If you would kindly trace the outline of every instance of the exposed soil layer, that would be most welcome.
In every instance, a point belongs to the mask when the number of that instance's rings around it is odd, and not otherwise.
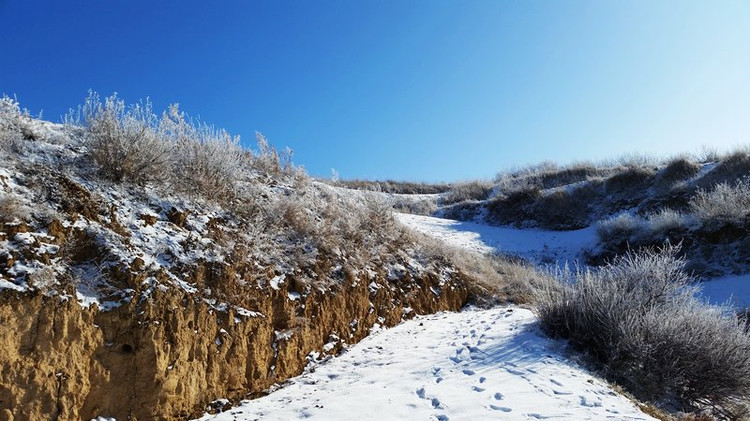
[[[243,301],[253,313],[239,312],[230,307],[221,312],[196,295],[173,288],[165,291],[155,290],[146,299],[138,300],[139,290],[130,302],[110,311],[99,311],[96,306],[84,308],[75,301],[33,293],[3,292],[0,296],[0,365],[0,420],[76,420],[107,416],[120,420],[183,419],[203,413],[208,403],[218,398],[241,399],[302,372],[312,351],[335,353],[343,343],[355,343],[366,336],[375,322],[389,327],[412,315],[458,309],[464,305],[468,295],[459,274],[446,282],[429,273],[420,279],[407,272],[399,279],[388,279],[386,274],[350,276],[327,290],[314,288],[298,297],[293,287],[299,283],[289,278],[277,288],[242,288]],[[205,284],[208,273],[216,283],[232,271],[208,267],[204,264],[193,269],[193,280]],[[130,272],[131,282],[143,276]]]

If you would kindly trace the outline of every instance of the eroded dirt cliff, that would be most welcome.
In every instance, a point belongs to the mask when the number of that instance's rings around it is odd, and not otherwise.
[[[467,294],[458,277],[448,283],[432,274],[416,279],[406,272],[401,279],[388,280],[383,272],[356,277],[348,276],[337,286],[328,290],[312,289],[307,295],[294,291],[295,281],[291,278],[275,289],[252,288],[243,290],[243,302],[252,312],[238,311],[231,307],[221,311],[193,294],[156,290],[143,300],[135,300],[109,311],[100,311],[95,305],[85,309],[77,302],[35,293],[15,293],[8,291],[0,295],[0,352],[3,356],[0,374],[0,401],[3,419],[24,420],[56,419],[61,420],[91,419],[101,415],[120,419],[182,419],[202,413],[208,403],[218,398],[240,399],[300,373],[306,365],[311,352],[336,352],[343,342],[355,343],[365,336],[375,323],[390,326],[413,314],[457,309],[466,303]],[[200,266],[195,269],[194,276],[224,277],[226,272]]]

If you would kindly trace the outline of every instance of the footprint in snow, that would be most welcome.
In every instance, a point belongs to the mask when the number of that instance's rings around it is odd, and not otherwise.
[[[528,416],[528,417],[536,419],[545,419],[552,418],[555,416],[549,416],[536,413],[530,413],[526,415]]]
[[[497,400],[501,400],[505,397],[504,396],[502,393],[498,392],[494,394],[494,399]]]
[[[484,383],[486,381],[486,377],[480,377],[479,380],[480,383]]]
[[[594,402],[587,400],[585,396],[580,396],[580,405],[584,406],[585,407],[601,407],[602,403],[599,401]]]
[[[469,369],[465,369],[461,371],[466,375],[473,375],[477,373],[473,370]]]
[[[422,399],[425,399],[425,390],[423,387],[416,390],[416,392],[417,396]]]
[[[495,405],[489,405],[489,409],[490,408],[493,410],[505,412],[507,413],[512,411],[512,409],[508,407],[499,406]]]
[[[435,397],[434,396],[431,400],[431,405],[432,403],[433,408],[438,409],[444,409],[439,399]]]
[[[506,366],[505,370],[510,374],[523,377],[524,379],[526,373],[523,371],[511,368],[507,368]]]
[[[438,421],[449,421],[449,417],[447,415],[441,414],[440,415],[436,415],[435,418]]]
[[[473,390],[477,392],[483,392],[487,389],[477,386],[472,386],[472,390]]]

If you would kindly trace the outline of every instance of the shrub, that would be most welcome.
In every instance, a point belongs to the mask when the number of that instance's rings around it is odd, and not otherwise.
[[[692,226],[690,217],[679,212],[668,209],[664,209],[660,211],[652,214],[647,217],[647,230],[646,235],[653,239],[662,239],[667,238],[674,233],[683,233]]]
[[[429,216],[434,214],[437,210],[436,200],[431,198],[403,196],[393,196],[388,199],[394,210],[398,212]]]
[[[20,140],[36,140],[38,136],[35,132],[32,126],[32,119],[27,109],[22,110],[16,100],[7,96],[3,96],[0,100],[0,147],[10,151],[17,151],[20,145]]]
[[[240,179],[245,160],[246,153],[239,144],[239,138],[230,136],[227,132],[199,122],[192,121],[175,105],[171,105],[168,112],[165,112],[159,125],[159,133],[165,138],[161,143],[174,145],[172,162],[174,166],[173,171],[174,182],[179,190],[211,199],[224,199],[232,196],[235,191],[235,183]]]
[[[25,221],[29,219],[31,212],[29,208],[24,205],[20,198],[12,194],[0,194],[0,223],[11,223],[17,221]]]
[[[696,195],[692,198],[690,204],[693,212],[700,221],[706,226],[710,227],[714,226],[731,225],[738,227],[744,226],[747,222],[748,215],[750,215],[750,179],[745,178],[738,181],[733,185],[726,183],[722,183],[718,185],[711,191],[699,190]]]
[[[449,191],[442,195],[441,200],[441,204],[445,205],[449,205],[466,201],[479,201],[487,199],[493,191],[493,187],[491,183],[484,181],[470,181],[453,185]]]
[[[678,405],[689,410],[707,408],[727,416],[750,396],[750,340],[743,324],[726,308],[711,306],[695,298],[695,288],[684,271],[684,262],[677,258],[678,248],[668,246],[660,251],[648,251],[637,254],[630,253],[597,270],[558,271],[556,279],[536,288],[536,311],[545,330],[552,336],[568,339],[574,347],[587,352],[609,378],[621,384],[642,400]]]
[[[636,153],[629,153],[621,156],[615,160],[619,166],[623,167],[627,169],[644,169],[648,167],[654,167],[656,164],[656,160],[652,157],[648,155]]]
[[[596,228],[596,232],[600,242],[606,245],[619,244],[625,241],[629,242],[644,231],[644,221],[640,218],[627,213],[622,214],[599,221]]]
[[[645,217],[634,216],[626,213],[600,221],[597,225],[597,235],[601,244],[611,249],[619,249],[625,246],[657,245],[669,241],[680,241],[685,232],[694,227],[691,217],[669,209],[664,209],[658,212],[653,213]]]
[[[103,104],[96,92],[90,91],[82,108],[83,121],[86,127],[85,138],[87,147],[101,175],[116,182],[127,181],[135,183],[141,183],[165,178],[169,171],[170,145],[161,138],[157,132],[158,120],[149,101],[127,107],[122,99],[118,98],[116,93],[106,98]]]

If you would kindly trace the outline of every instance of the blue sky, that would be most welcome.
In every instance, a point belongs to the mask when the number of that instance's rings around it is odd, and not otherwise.
[[[293,148],[296,162],[316,176],[329,176],[332,167],[344,178],[399,179],[422,181],[446,181],[491,177],[499,170],[547,160],[559,162],[609,158],[628,153],[660,155],[699,151],[703,145],[721,150],[750,142],[750,7],[747,1],[543,1],[459,0],[217,1],[78,1],[0,0],[0,92],[13,95],[34,114],[43,109],[45,119],[55,120],[81,102],[90,88],[106,96],[116,91],[129,102],[149,96],[159,111],[175,101],[190,114],[239,135],[248,146],[254,146],[254,131],[261,131],[275,146]]]

